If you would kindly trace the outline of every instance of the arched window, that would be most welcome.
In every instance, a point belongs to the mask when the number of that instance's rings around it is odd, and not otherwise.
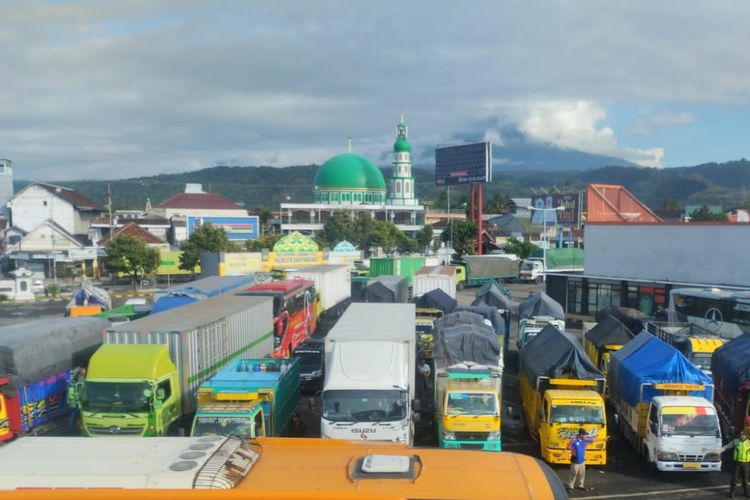
[[[410,189],[409,182],[405,182],[404,185],[405,192],[407,195],[410,191]]]

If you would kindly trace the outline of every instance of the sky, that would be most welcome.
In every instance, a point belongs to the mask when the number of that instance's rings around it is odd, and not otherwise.
[[[219,165],[293,165],[319,163],[346,150],[347,137],[352,136],[353,150],[387,166],[400,114],[405,115],[413,148],[428,151],[466,136],[502,145],[508,130],[521,134],[526,140],[626,159],[640,165],[660,168],[750,158],[748,131],[750,115],[750,2],[718,1],[493,0],[464,2],[446,1],[192,1],[146,0],[73,2],[0,0],[0,62],[4,70],[0,91],[0,158],[12,159],[15,178],[31,180],[111,179],[187,171]]]

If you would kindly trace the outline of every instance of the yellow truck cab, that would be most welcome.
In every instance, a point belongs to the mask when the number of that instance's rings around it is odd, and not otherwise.
[[[449,373],[447,378],[436,378],[438,401],[442,408],[438,416],[438,431],[440,448],[477,449],[491,451],[501,451],[501,402],[500,395],[502,383],[499,372],[484,369],[478,370],[474,381],[465,381],[473,375],[467,373],[459,374]],[[452,381],[451,376],[461,376],[457,381]]]
[[[606,465],[606,440],[607,432],[604,403],[600,394],[591,390],[552,389],[545,391],[539,432],[540,452],[543,459],[549,463],[570,463],[570,457],[567,446],[582,427],[594,441],[586,450],[586,463],[592,465]]]

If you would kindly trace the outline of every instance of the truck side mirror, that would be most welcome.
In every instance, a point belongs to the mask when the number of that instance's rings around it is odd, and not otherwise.
[[[650,422],[649,427],[650,425],[650,429],[653,434],[658,436],[659,434],[658,423],[654,422]]]
[[[417,412],[421,411],[421,401],[418,399],[413,399],[412,402],[412,408],[413,412]]]
[[[537,415],[539,421],[544,421],[544,414],[542,410],[538,410]]]

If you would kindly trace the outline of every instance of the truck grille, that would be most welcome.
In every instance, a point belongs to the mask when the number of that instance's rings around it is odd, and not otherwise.
[[[488,432],[455,432],[456,440],[461,441],[486,441],[488,436]]]
[[[474,449],[481,450],[485,447],[482,443],[464,443],[460,445],[461,450],[462,449]]]
[[[144,432],[144,427],[142,426],[120,427],[115,425],[111,426],[89,425],[87,427],[90,434],[94,435],[119,436],[139,436]]]
[[[694,455],[678,454],[678,460],[682,462],[702,462],[704,457],[702,456],[704,455]]]

